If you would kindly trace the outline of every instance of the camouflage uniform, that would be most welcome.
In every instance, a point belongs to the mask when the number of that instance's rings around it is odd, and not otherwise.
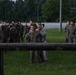
[[[9,26],[9,43],[11,43],[15,42],[16,30],[17,29],[13,26]]]
[[[2,39],[2,43],[7,43],[9,34],[9,30],[8,25],[2,25],[1,28],[2,32],[1,30]]]
[[[15,42],[20,42],[20,28],[19,24],[15,24],[16,32],[15,38]]]
[[[2,41],[2,36],[1,29],[1,25],[0,27],[0,44]]]
[[[20,39],[22,43],[24,40],[23,33],[24,31],[24,27],[21,23],[20,26]]]
[[[66,40],[66,42],[69,42],[68,37],[68,29],[69,25],[67,24],[65,28]]]
[[[76,42],[75,38],[76,32],[76,27],[74,26],[69,25],[68,28],[68,33],[69,43],[75,43]]]
[[[40,32],[42,40],[42,43],[47,43],[46,40],[46,29],[44,28],[42,28]],[[48,61],[48,55],[46,50],[44,50],[43,53],[44,61]]]
[[[34,32],[30,32],[26,34],[26,41],[30,43],[37,43],[41,42],[41,34],[40,36],[39,32],[35,31]],[[36,55],[37,62],[41,62],[42,60],[41,56],[40,51],[36,51],[32,50],[34,51],[30,51],[30,58],[31,62],[34,62],[35,56]]]
[[[24,28],[23,37],[25,37],[25,35],[29,32],[29,28],[31,28],[27,25],[25,25]]]

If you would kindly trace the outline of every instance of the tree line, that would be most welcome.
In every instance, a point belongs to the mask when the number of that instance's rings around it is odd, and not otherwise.
[[[24,21],[22,22],[31,20],[36,21],[41,21],[45,22],[43,21],[52,22],[59,22],[59,16],[60,4],[60,0],[16,0],[16,2],[15,2],[11,0],[0,0],[0,20],[16,21]],[[71,20],[75,20],[76,18],[76,0],[62,0],[62,21]]]

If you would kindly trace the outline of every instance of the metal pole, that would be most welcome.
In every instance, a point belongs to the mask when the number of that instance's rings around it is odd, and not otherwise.
[[[59,32],[63,31],[62,30],[62,0],[60,0],[60,23]]]
[[[3,58],[4,60],[3,52],[1,49],[0,54],[0,75],[4,75],[4,65]]]

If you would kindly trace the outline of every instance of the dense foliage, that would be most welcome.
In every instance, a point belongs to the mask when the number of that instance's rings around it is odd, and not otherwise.
[[[59,20],[59,13],[60,9],[59,11],[60,7],[60,0],[16,0],[16,2],[14,2],[11,0],[0,0],[0,20],[6,20],[13,21],[11,20],[16,21],[28,21],[32,19],[34,21],[43,21],[54,22],[58,22]],[[62,0],[63,4],[62,2],[63,9],[62,7],[62,15],[63,13],[62,20],[64,21],[72,19],[75,20],[76,18],[76,13],[75,15],[76,11],[76,0]]]

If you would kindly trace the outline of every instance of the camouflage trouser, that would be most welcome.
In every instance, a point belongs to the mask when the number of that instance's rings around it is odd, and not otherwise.
[[[75,36],[75,44],[76,42],[76,34]]]
[[[48,55],[47,51],[43,51],[44,60],[47,61],[48,59]]]
[[[48,59],[48,53],[45,49],[43,52],[43,54],[44,60],[47,61]],[[47,43],[45,40],[44,43]]]
[[[75,38],[69,38],[69,43],[75,43],[76,42]]]
[[[31,62],[34,62],[35,55],[35,51],[30,51],[30,58]]]
[[[44,60],[43,55],[43,51],[39,51],[41,50],[37,51],[30,51],[30,59],[33,63],[35,59],[36,56],[36,61],[39,62],[45,61]]]
[[[9,43],[14,43],[14,41],[15,43],[14,38],[10,38]]]
[[[68,37],[66,37],[66,43],[70,42],[69,41]]]
[[[17,35],[15,37],[15,42],[18,43],[20,42],[20,37],[21,36]]]
[[[23,34],[20,34],[20,42],[24,42],[24,39]]]

